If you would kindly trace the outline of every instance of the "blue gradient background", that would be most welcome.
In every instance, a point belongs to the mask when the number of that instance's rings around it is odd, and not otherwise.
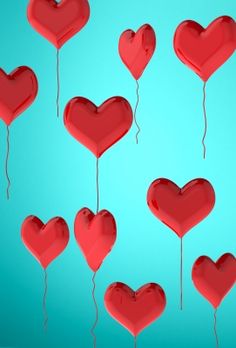
[[[202,81],[179,61],[173,52],[172,41],[175,28],[184,19],[193,19],[205,26],[218,16],[226,14],[234,17],[236,13],[236,2],[232,0],[165,1],[147,0],[91,1],[91,17],[86,27],[61,49],[61,111],[69,99],[77,95],[85,96],[97,104],[114,95],[123,95],[135,106],[135,82],[118,57],[117,46],[120,33],[127,28],[136,29],[146,22],[151,24],[157,32],[158,43],[156,52],[140,81],[141,98],[138,117],[142,130],[138,147],[134,138],[136,130],[134,126],[126,137],[105,153],[100,162],[101,207],[110,210],[116,218],[118,227],[117,243],[97,275],[97,288],[96,295],[99,307],[99,323],[96,330],[98,348],[133,347],[133,337],[107,314],[103,304],[103,295],[108,285],[115,281],[123,281],[135,289],[148,282],[157,282],[165,289],[168,303],[165,312],[161,318],[141,333],[138,339],[138,347],[179,347],[204,348],[215,347],[213,328],[213,310],[209,303],[197,292],[191,281],[191,267],[198,256],[205,254],[216,260],[224,252],[236,253],[235,213],[236,178],[235,151],[236,116],[235,89],[236,56],[232,56],[210,79],[207,86],[207,107],[209,126],[207,138],[207,161],[202,160],[201,138],[203,131],[202,96]],[[0,264],[0,346],[56,348],[93,347],[90,331],[95,315],[91,294],[91,274],[75,242],[73,234],[73,220],[78,210],[85,206],[95,210],[95,159],[89,151],[74,140],[64,128],[62,118],[56,119],[56,53],[54,47],[31,28],[26,19],[27,0],[2,1],[0,14],[1,32],[1,66],[7,73],[21,65],[27,65],[35,70],[39,81],[39,92],[36,102],[11,126],[11,150],[9,168],[12,184],[10,202],[5,199],[6,183],[4,169],[6,142],[5,124],[0,123],[0,219],[1,241]],[[187,235],[184,241],[184,312],[179,312],[179,238],[153,216],[146,205],[146,192],[151,182],[158,177],[167,177],[181,186],[193,178],[203,177],[211,181],[215,189],[217,199],[215,208],[211,215]],[[48,301],[49,329],[45,336],[42,324],[43,271],[21,242],[20,227],[24,217],[35,214],[45,221],[57,215],[64,217],[70,226],[71,240],[65,252],[50,265]],[[218,330],[221,348],[232,348],[236,346],[235,318],[236,314],[236,287],[224,300],[218,312]]]

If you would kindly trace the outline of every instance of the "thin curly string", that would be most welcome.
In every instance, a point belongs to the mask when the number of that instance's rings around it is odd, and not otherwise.
[[[139,92],[139,84],[137,79],[136,82],[136,95],[137,99],[134,111],[134,121],[136,125],[137,129],[136,138],[136,144],[138,144],[138,136],[141,130],[137,121],[137,111],[139,104],[140,99]]]
[[[93,287],[92,292],[92,296],[95,307],[95,320],[93,325],[91,329],[91,334],[93,337],[93,347],[96,348],[97,339],[96,338],[95,331],[98,321],[99,317],[98,316],[98,307],[95,296],[96,285],[95,281],[96,273],[95,271],[94,274],[92,278]]]
[[[206,152],[205,137],[206,139],[208,125],[207,120],[206,103],[206,82],[204,82],[203,89],[203,107],[204,123],[204,131],[202,140],[203,150],[203,157],[205,160],[206,156]]]
[[[11,183],[8,171],[8,165],[10,150],[10,129],[8,125],[7,127],[7,144],[6,155],[5,166],[5,170],[7,182],[7,186],[6,191],[7,198],[9,201],[10,195],[10,191],[9,193],[10,189]]]

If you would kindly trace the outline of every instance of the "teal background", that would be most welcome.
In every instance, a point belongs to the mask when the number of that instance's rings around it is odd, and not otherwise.
[[[96,297],[99,305],[99,321],[96,331],[98,348],[133,347],[133,337],[107,314],[103,304],[103,295],[108,285],[115,281],[122,281],[135,289],[148,282],[157,282],[165,289],[168,304],[163,315],[138,336],[138,347],[177,347],[206,348],[215,347],[213,328],[213,308],[196,290],[191,281],[191,268],[197,257],[206,254],[215,260],[225,252],[236,253],[235,206],[236,186],[235,143],[236,122],[235,83],[236,59],[235,54],[212,76],[207,85],[207,108],[209,127],[207,138],[207,159],[203,161],[201,142],[203,130],[202,95],[202,81],[176,58],[172,45],[173,35],[178,24],[185,19],[193,19],[206,26],[219,15],[236,16],[236,0],[200,0],[193,2],[186,0],[173,1],[139,0],[100,1],[90,0],[91,16],[86,27],[61,49],[61,111],[72,96],[86,96],[98,105],[111,96],[122,95],[135,105],[135,82],[121,61],[117,52],[118,39],[122,31],[128,28],[136,30],[144,23],[150,23],[156,31],[158,42],[156,51],[140,82],[141,99],[137,117],[141,126],[140,145],[135,144],[135,127],[118,143],[103,155],[100,164],[101,208],[106,208],[115,215],[118,228],[118,238],[114,249],[104,262],[97,275]],[[0,228],[1,232],[0,273],[0,346],[56,348],[93,347],[90,331],[95,315],[91,294],[92,286],[92,274],[74,240],[73,223],[77,211],[85,206],[95,210],[95,158],[89,151],[74,140],[64,128],[62,117],[56,118],[56,52],[53,46],[32,29],[26,18],[27,0],[1,1],[0,23],[1,29],[1,45],[0,66],[8,73],[22,65],[28,65],[36,72],[39,82],[39,94],[34,104],[11,125],[11,147],[9,171],[12,182],[10,202],[5,199],[6,182],[4,168],[6,145],[6,127],[0,123]],[[193,178],[203,177],[211,181],[216,191],[216,206],[211,215],[188,234],[184,240],[184,312],[179,311],[179,266],[180,240],[150,213],[146,203],[146,192],[151,182],[158,177],[167,177],[182,186]],[[70,226],[71,238],[67,250],[48,267],[49,287],[47,302],[49,318],[48,333],[43,332],[42,298],[44,289],[43,272],[40,266],[23,245],[20,235],[21,222],[31,213],[46,221],[57,215],[64,217]],[[236,287],[224,300],[218,312],[218,330],[221,348],[232,348],[236,346],[235,318],[236,314]]]

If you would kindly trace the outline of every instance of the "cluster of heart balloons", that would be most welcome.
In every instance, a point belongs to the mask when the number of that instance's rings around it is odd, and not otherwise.
[[[194,179],[182,188],[167,179],[157,179],[150,185],[147,195],[147,203],[156,217],[170,228],[181,238],[191,229],[205,218],[214,207],[215,197],[213,188],[209,182],[203,179]],[[104,296],[105,306],[109,313],[120,323],[136,338],[139,333],[159,317],[165,309],[166,303],[166,297],[163,289],[158,284],[148,283],[135,292],[125,284],[118,282],[109,286]],[[87,208],[83,208],[76,214],[74,225],[75,238],[91,270],[96,273],[116,242],[117,231],[115,219],[111,213],[105,210],[100,211],[96,215]],[[28,216],[22,224],[21,232],[23,242],[44,269],[66,248],[69,240],[69,229],[64,219],[58,217],[51,219],[45,226],[42,221],[35,216]],[[200,256],[193,265],[192,274],[192,280],[199,292],[211,303],[214,308],[218,308],[222,300],[234,285],[236,281],[236,259],[231,253],[225,253],[215,264],[208,256]]]
[[[174,38],[174,49],[180,60],[200,76],[204,83],[204,107],[205,129],[202,141],[204,149],[204,159],[206,152],[205,141],[207,126],[205,103],[205,84],[213,73],[234,53],[236,46],[236,23],[230,16],[221,16],[215,20],[205,29],[195,21],[187,20],[180,24],[176,30]],[[87,0],[63,0],[59,2],[52,0],[30,0],[27,11],[28,19],[33,28],[55,46],[58,52],[65,43],[83,28],[90,18],[90,8]],[[131,125],[131,120],[120,120],[118,116],[113,118],[112,122],[108,122],[107,117],[90,118],[85,115],[76,128],[69,121],[74,118],[72,114],[79,104],[84,104],[83,111],[86,115],[86,108],[93,111],[93,117],[98,110],[102,110],[110,103],[114,102],[113,97],[98,108],[86,99],[80,97],[74,99],[68,104],[67,109],[71,115],[65,118],[69,131],[75,136],[80,138],[81,142],[87,146],[98,158],[106,148],[112,145],[117,141],[127,132]],[[35,74],[29,67],[20,66],[8,75],[0,68],[0,116],[7,126],[8,137],[7,141],[8,147],[7,151],[6,174],[8,181],[7,195],[9,199],[10,180],[8,174],[7,166],[9,151],[9,127],[14,120],[31,105],[37,96],[38,88],[37,78]],[[136,33],[131,30],[126,30],[121,34],[119,42],[119,53],[122,60],[129,70],[137,83],[153,55],[156,47],[156,39],[155,30],[148,24],[144,24]],[[137,102],[134,112],[134,120],[138,129],[136,136],[137,143],[140,129],[136,119],[137,106],[139,101],[138,86],[137,91]],[[57,103],[59,115],[59,70],[58,73],[58,88]],[[91,127],[88,126],[91,121]]]
[[[99,106],[94,105],[91,101],[83,97],[75,97],[67,103],[64,113],[64,124],[71,135],[94,154],[97,160],[112,146],[122,138],[130,129],[134,118],[138,131],[136,135],[137,142],[140,129],[136,119],[136,115],[139,99],[139,80],[153,55],[156,47],[156,38],[155,31],[149,24],[145,24],[136,33],[131,30],[123,31],[119,41],[119,53],[122,60],[129,70],[137,83],[137,101],[134,112],[127,100],[119,96],[112,97]],[[236,25],[234,20],[226,15],[216,19],[205,29],[196,22],[188,20],[179,25],[174,35],[174,49],[180,60],[200,76],[204,83],[204,104],[206,83],[212,74],[233,54],[236,48]],[[147,203],[154,215],[177,234],[181,241],[187,232],[208,216],[215,204],[215,194],[212,185],[205,179],[194,179],[182,188],[167,179],[160,178],[154,181],[149,188],[147,195]],[[90,8],[87,0],[30,0],[28,7],[28,19],[33,28],[53,44],[57,51],[57,77],[58,81],[57,102],[57,111],[59,115],[59,51],[64,44],[84,27],[90,17]],[[108,287],[104,299],[108,312],[136,338],[139,333],[161,315],[166,305],[166,297],[163,289],[158,284],[150,283],[143,286],[138,291],[134,291],[126,285],[119,282]],[[106,210],[99,211],[99,204],[95,215],[89,208],[82,208],[75,217],[74,228],[75,238],[91,270],[96,274],[115,242],[117,233],[115,218]],[[35,216],[30,216],[23,222],[21,232],[23,242],[45,270],[52,261],[63,252],[69,241],[69,229],[64,219],[57,217],[45,224]],[[36,98],[38,90],[37,76],[30,68],[21,66],[8,75],[0,68],[0,116],[7,126],[9,145],[9,127],[16,117],[28,108]],[[228,253],[221,256],[215,264],[208,256],[202,256],[194,263],[192,271],[192,280],[199,292],[216,308],[234,285],[236,280],[236,258]],[[203,137],[204,155],[205,156],[205,132]],[[205,124],[206,115],[204,107]],[[9,186],[10,181],[7,173]]]
[[[88,208],[82,208],[76,216],[74,224],[74,231],[76,240],[84,255],[90,268],[95,272],[99,269],[103,261],[114,245],[116,238],[116,223],[112,214],[105,210],[100,211],[96,216]],[[21,230],[22,240],[29,250],[45,270],[53,260],[63,252],[69,241],[69,229],[67,224],[63,218],[59,217],[55,217],[45,224],[36,216],[29,216],[23,222]]]

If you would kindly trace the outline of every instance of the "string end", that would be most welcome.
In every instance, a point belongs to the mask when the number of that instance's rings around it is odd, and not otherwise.
[[[96,348],[96,336],[95,331],[98,321],[98,307],[95,296],[96,285],[95,281],[96,273],[95,271],[94,274],[92,278],[93,287],[92,292],[92,296],[95,307],[95,311],[96,315],[95,317],[95,321],[91,329],[91,334],[93,338],[93,347]]]

